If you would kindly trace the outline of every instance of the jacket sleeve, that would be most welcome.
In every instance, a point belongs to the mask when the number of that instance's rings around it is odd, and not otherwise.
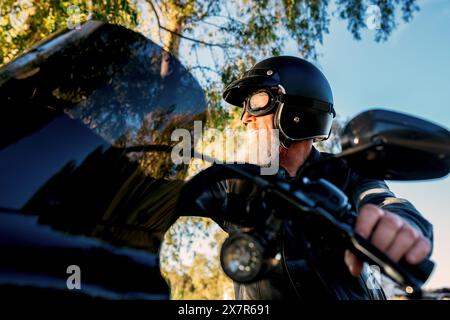
[[[412,204],[408,200],[396,197],[394,193],[390,190],[385,182],[381,180],[376,180],[363,178],[353,172],[351,175],[351,186],[350,186],[353,203],[357,211],[365,204],[373,204],[398,215],[422,232],[423,235],[430,240],[431,245],[433,246],[433,228],[430,222],[426,220]]]

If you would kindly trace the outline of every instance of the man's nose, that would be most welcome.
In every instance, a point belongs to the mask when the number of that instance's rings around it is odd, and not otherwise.
[[[251,122],[256,122],[256,117],[252,115],[251,115],[246,111],[245,111],[242,117],[242,122],[246,125]]]

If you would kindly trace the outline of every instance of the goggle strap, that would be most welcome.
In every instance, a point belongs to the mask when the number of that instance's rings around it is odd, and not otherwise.
[[[243,122],[243,118],[246,111],[246,108],[244,103],[244,107],[241,109],[243,109],[241,114],[240,121]],[[246,125],[246,123],[243,124]]]
[[[333,107],[333,104],[301,96],[291,95],[287,94],[283,96],[283,102],[287,104],[307,106],[324,112],[331,113],[332,113],[334,117],[336,114]]]

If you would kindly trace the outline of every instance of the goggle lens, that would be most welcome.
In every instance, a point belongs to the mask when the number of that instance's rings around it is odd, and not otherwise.
[[[270,97],[269,93],[264,91],[259,91],[261,92],[254,93],[249,99],[249,106],[251,110],[255,111],[259,111],[269,106],[270,104]]]

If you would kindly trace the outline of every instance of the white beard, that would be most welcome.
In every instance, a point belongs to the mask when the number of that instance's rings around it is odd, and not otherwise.
[[[279,148],[280,144],[278,136],[278,130],[250,129],[244,132],[244,137],[238,139],[238,143],[236,155],[236,162],[241,163],[248,163],[258,165],[262,167],[271,167],[275,164],[278,169],[279,157]]]

